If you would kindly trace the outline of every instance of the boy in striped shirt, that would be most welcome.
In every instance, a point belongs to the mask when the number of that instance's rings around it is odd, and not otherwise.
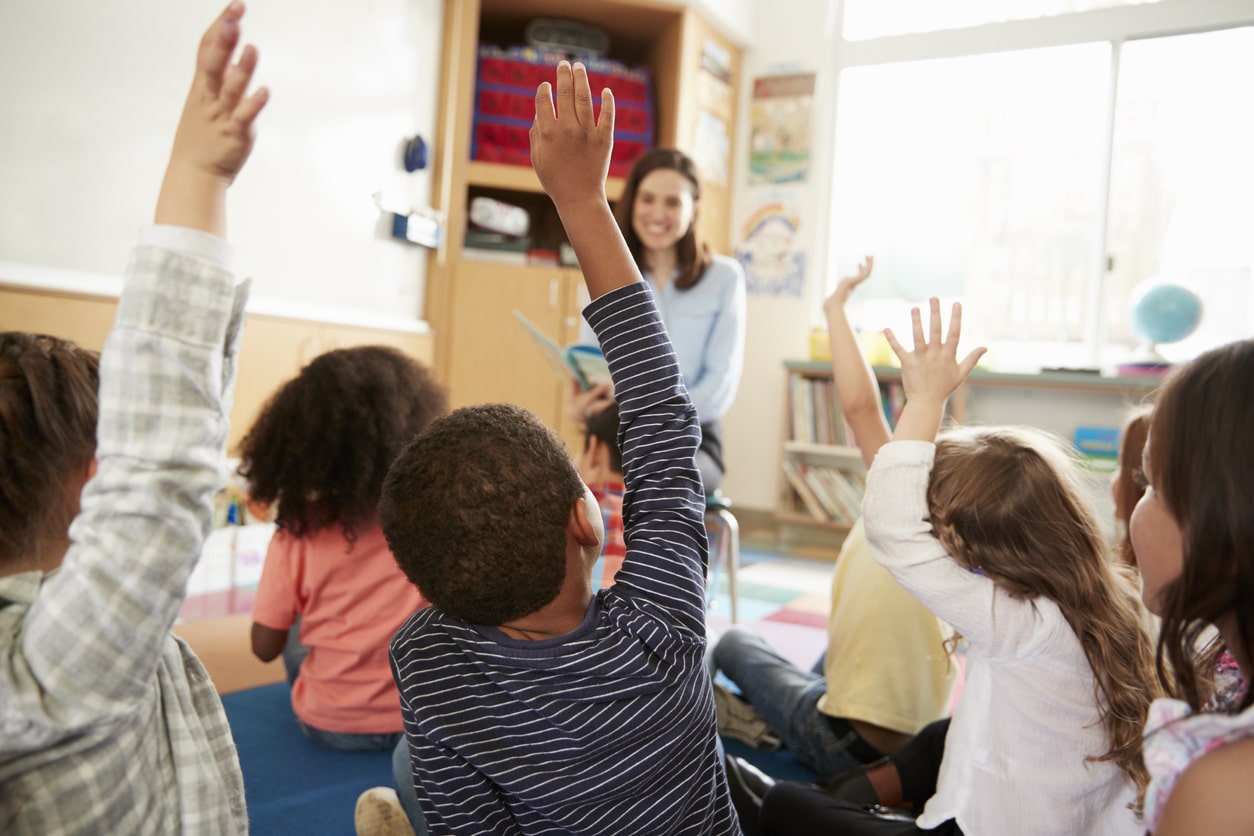
[[[463,408],[435,422],[399,456],[385,483],[380,509],[383,528],[399,564],[434,605],[410,618],[394,637],[389,651],[401,698],[413,776],[425,826],[432,834],[739,834],[718,755],[710,681],[705,667],[704,580],[707,554],[702,485],[693,459],[701,435],[669,339],[612,215],[603,189],[612,145],[613,99],[605,90],[597,123],[585,69],[562,62],[557,69],[556,115],[549,82],[540,85],[531,137],[533,166],[557,209],[581,264],[592,301],[584,313],[607,355],[621,413],[626,558],[613,587],[593,594],[591,574],[603,539],[600,510],[560,440],[531,413],[505,404]]]

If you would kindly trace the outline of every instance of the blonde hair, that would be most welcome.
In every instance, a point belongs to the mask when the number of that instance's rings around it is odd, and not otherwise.
[[[1149,779],[1141,753],[1143,724],[1151,701],[1157,694],[1152,643],[1141,619],[1139,596],[1127,573],[1118,571],[1109,561],[1105,538],[1077,480],[1076,468],[1057,440],[1043,433],[1017,428],[967,428],[944,433],[938,441],[927,501],[935,534],[951,556],[961,565],[984,574],[1014,598],[1027,599],[1043,596],[1057,604],[1082,646],[1094,676],[1094,695],[1110,749],[1090,759],[1113,762],[1138,787],[1138,807]]]

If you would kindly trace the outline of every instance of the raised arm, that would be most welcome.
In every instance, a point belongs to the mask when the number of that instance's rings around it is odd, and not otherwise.
[[[643,280],[615,220],[604,190],[613,142],[614,102],[610,89],[602,90],[600,121],[596,120],[585,66],[562,61],[556,69],[556,112],[549,82],[540,83],[536,97],[536,118],[530,132],[532,164],[542,185],[553,202],[577,256],[592,300],[618,287]]]
[[[43,700],[24,700],[21,726],[33,745],[46,746],[51,737],[110,712],[131,711],[135,702],[152,695],[154,673],[212,519],[212,499],[224,476],[223,453],[244,296],[227,268],[226,243],[210,235],[225,228],[224,191],[244,164],[252,145],[252,126],[266,99],[264,91],[244,98],[257,56],[250,48],[236,65],[229,58],[238,41],[242,3],[230,5],[211,26],[199,46],[193,83],[181,119],[155,216],[162,225],[145,230],[132,256],[115,324],[102,353],[99,396],[98,471],[83,491],[81,509],[70,530],[72,544],[59,571],[48,578],[28,612],[20,657],[9,658],[9,676],[38,684]],[[0,694],[0,703],[19,710]]]
[[[890,440],[891,430],[882,410],[878,384],[871,366],[865,360],[845,311],[845,307],[853,290],[870,276],[873,266],[873,256],[867,255],[855,275],[843,277],[824,303],[834,379],[843,416],[852,432],[866,465],[870,466],[880,448]]]
[[[268,91],[263,86],[250,96],[245,95],[257,63],[258,51],[251,45],[244,46],[237,64],[230,63],[240,39],[239,19],[244,12],[244,3],[234,0],[203,36],[198,50],[196,71],[176,134],[156,207],[154,223],[203,231],[224,238],[226,233],[225,194],[251,153],[255,137],[254,122],[268,100]]]

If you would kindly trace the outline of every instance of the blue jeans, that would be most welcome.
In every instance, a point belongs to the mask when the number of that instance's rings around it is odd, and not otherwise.
[[[803,671],[777,653],[758,635],[744,628],[730,627],[714,646],[711,656],[712,664],[737,686],[744,697],[758,712],[779,737],[784,745],[803,763],[824,777],[829,777],[859,766],[862,762],[846,750],[858,738],[854,732],[838,737],[825,716],[818,711],[817,702],[827,689],[820,662],[815,670]]]
[[[399,739],[403,742],[404,737],[403,732],[378,734],[372,733],[351,733],[327,731],[307,724],[297,719],[298,725],[307,738],[317,745],[343,751],[377,751],[393,749]],[[299,642],[300,616],[289,630],[282,654],[289,686],[294,684],[300,672],[300,668],[310,649]]]
[[[398,798],[417,836],[427,836],[428,833],[418,799],[412,771],[409,749],[406,739],[403,734],[393,750],[392,762],[394,782]]]

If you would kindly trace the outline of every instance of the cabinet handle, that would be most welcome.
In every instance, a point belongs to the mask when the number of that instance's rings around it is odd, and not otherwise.
[[[550,308],[556,308],[558,301],[559,280],[556,278],[550,279],[549,300],[549,304]]]

